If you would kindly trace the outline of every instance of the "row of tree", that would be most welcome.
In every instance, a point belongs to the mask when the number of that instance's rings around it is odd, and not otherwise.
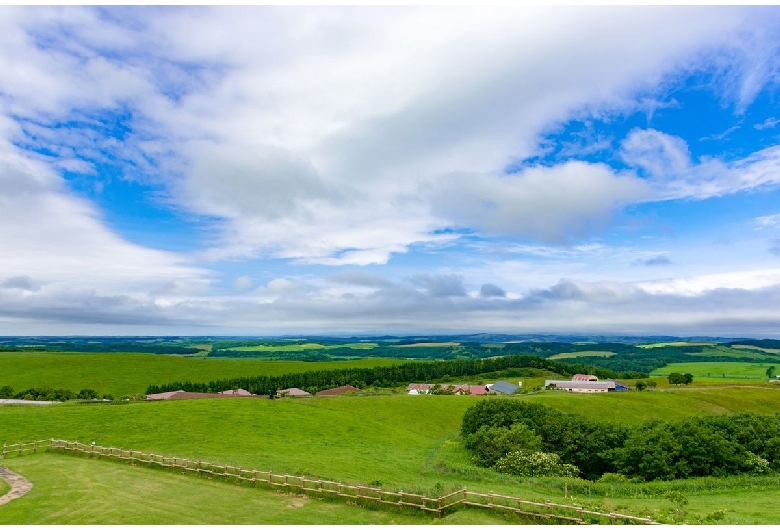
[[[68,389],[57,389],[45,387],[33,388],[27,389],[20,392],[15,392],[11,386],[5,385],[0,388],[0,399],[21,399],[31,401],[67,401],[75,399],[90,400],[100,398],[98,392],[92,389],[83,389],[76,393]]]
[[[500,371],[515,368],[535,368],[548,370],[564,376],[570,376],[576,373],[589,371],[589,367],[581,364],[570,364],[534,356],[506,356],[481,359],[461,359],[425,362],[409,362],[395,365],[369,368],[354,368],[334,370],[316,370],[272,376],[239,377],[206,382],[178,381],[160,385],[150,385],[147,389],[147,394],[181,390],[193,392],[219,392],[236,388],[242,388],[259,395],[268,395],[278,390],[292,387],[321,390],[338,386],[350,385],[362,388],[367,386],[382,387],[392,387],[413,382],[428,382],[447,376],[458,378]],[[590,372],[601,378],[624,378],[631,379],[647,377],[647,373],[635,372],[615,372],[608,369],[598,368]]]
[[[780,414],[764,415],[746,413],[729,416],[706,416],[677,421],[652,420],[630,428],[618,423],[594,421],[579,415],[564,413],[540,404],[513,400],[484,400],[469,409],[464,415],[461,431],[466,448],[471,451],[477,464],[498,469],[503,458],[518,452],[528,455],[540,452],[558,454],[561,463],[575,466],[583,478],[596,479],[606,473],[615,473],[644,480],[671,479],[780,471]]]

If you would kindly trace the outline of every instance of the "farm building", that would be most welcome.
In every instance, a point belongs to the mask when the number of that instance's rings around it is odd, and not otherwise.
[[[614,391],[616,386],[614,381],[569,381],[545,380],[544,388],[572,392],[585,393]]]
[[[247,397],[258,398],[267,398],[267,396],[259,396],[247,393],[248,394],[234,394],[233,391],[227,391],[230,393],[210,393],[188,392],[181,390],[146,395],[146,400],[167,400],[190,399],[219,398]]]
[[[586,374],[574,374],[576,375],[572,376],[572,381],[586,381],[598,382],[598,378],[594,375]]]
[[[232,390],[226,390],[219,393],[223,395],[234,396],[250,396],[254,395],[252,394],[246,390],[239,388],[240,389]]]
[[[481,385],[456,384],[454,385],[439,385],[443,389],[447,389],[458,395],[484,395],[488,392],[486,387]],[[412,383],[407,386],[406,390],[409,395],[416,395],[429,394],[435,385],[433,384]]]
[[[310,396],[311,394],[305,391],[294,387],[286,389],[277,391],[277,395],[281,397],[288,396],[300,397],[303,396]]]
[[[499,381],[485,387],[490,391],[491,391],[503,394],[507,394],[511,395],[516,393],[520,387],[511,383],[504,381]]]
[[[339,387],[320,391],[315,394],[318,396],[325,396],[346,394],[347,393],[362,392],[361,390],[353,386],[349,385]]]

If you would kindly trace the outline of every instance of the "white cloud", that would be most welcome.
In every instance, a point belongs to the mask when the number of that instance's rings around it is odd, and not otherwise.
[[[754,219],[753,224],[757,229],[771,228],[773,227],[780,226],[780,213],[772,215],[758,217]]]
[[[597,224],[606,222],[610,215],[626,204],[647,197],[650,191],[645,182],[630,174],[615,174],[607,166],[576,161],[553,167],[531,167],[513,175],[484,175],[456,174],[442,177],[430,193],[434,211],[455,226],[473,228],[487,235],[529,236],[536,239],[559,242],[569,237],[587,235]]]

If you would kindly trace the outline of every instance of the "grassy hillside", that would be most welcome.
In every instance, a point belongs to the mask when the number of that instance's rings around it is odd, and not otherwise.
[[[744,411],[775,413],[780,394],[773,388],[707,388],[693,391],[640,392],[579,395],[549,392],[509,398],[483,398],[464,396],[380,396],[258,400],[203,400],[94,405],[65,404],[42,408],[0,407],[0,431],[3,441],[12,442],[54,437],[136,449],[284,473],[367,484],[380,484],[387,489],[433,494],[466,487],[478,491],[493,491],[519,495],[530,499],[563,501],[562,484],[505,476],[473,465],[457,440],[461,419],[465,410],[480,399],[516,399],[538,401],[557,409],[630,424],[651,418],[668,419],[704,414],[726,414]],[[78,517],[58,508],[55,502],[30,513],[29,522],[56,522],[43,518],[48,513],[58,513],[63,522],[103,521],[94,514],[105,504],[98,500],[95,508],[86,509],[91,480],[107,491],[133,479],[118,469],[112,479],[92,479],[92,469],[69,470],[64,459],[63,477],[82,475],[77,502],[83,507]],[[753,519],[745,510],[759,510],[742,498],[743,507],[734,502],[735,517],[731,522],[773,522],[767,519]],[[648,499],[633,499],[624,492],[609,501],[615,505],[641,507]],[[34,457],[7,460],[13,468],[26,472],[35,468]],[[54,482],[38,491],[62,491],[54,497],[71,495],[62,483]],[[192,493],[183,493],[182,509],[195,504],[199,484]],[[178,482],[167,484],[164,472],[144,471],[162,474],[162,490],[179,488]],[[706,499],[700,505],[691,501],[691,510],[708,511]],[[648,506],[666,506],[660,492]],[[470,512],[456,515],[468,523]],[[170,480],[194,481],[190,478],[171,476]],[[121,464],[97,463],[126,469]],[[779,494],[775,488],[766,497]],[[236,523],[243,512],[237,510]]]
[[[376,358],[359,360],[321,362],[315,363],[300,361],[268,361],[257,359],[207,358],[194,358],[148,354],[124,354],[37,352],[0,352],[0,386],[9,385],[17,392],[32,387],[68,388],[76,392],[83,388],[92,388],[100,394],[111,394],[117,397],[128,394],[143,393],[149,384],[177,380],[207,381],[222,378],[252,375],[274,375],[312,370],[382,366],[396,364],[400,361]]]

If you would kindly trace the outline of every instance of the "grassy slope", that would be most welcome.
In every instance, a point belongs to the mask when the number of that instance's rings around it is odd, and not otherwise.
[[[326,350],[345,347],[353,349],[372,349],[377,347],[378,343],[353,343],[330,345],[324,345],[317,343],[305,343],[301,344],[279,345],[270,346],[266,345],[244,346],[229,348],[226,350],[235,351],[250,351],[273,352],[300,352],[312,350]]]
[[[398,360],[380,359],[322,362],[315,363],[299,361],[271,361],[255,359],[211,358],[191,358],[175,356],[148,354],[101,354],[34,352],[2,352],[0,356],[0,385],[10,385],[17,392],[33,387],[68,388],[76,392],[83,388],[92,388],[102,395],[108,393],[118,397],[122,395],[145,392],[148,385],[187,380],[202,381],[241,376],[268,375],[316,370],[387,365],[403,362]]]
[[[367,483],[376,480],[401,486],[424,482],[422,470],[430,456],[445,439],[456,436],[465,410],[481,398],[465,396],[398,396],[339,397],[275,400],[202,400],[138,403],[123,405],[83,405],[67,404],[44,408],[0,407],[0,433],[8,443],[54,437],[157,452],[283,472]],[[650,418],[670,419],[700,414],[717,414],[741,411],[775,412],[780,393],[771,389],[733,388],[674,392],[614,393],[598,395],[575,395],[550,392],[518,398],[538,401],[561,410],[585,414],[595,418],[634,423]]]
[[[780,363],[774,363],[770,362],[764,363],[718,362],[694,362],[692,363],[673,363],[658,369],[651,373],[652,376],[662,376],[673,372],[686,373],[690,373],[694,376],[694,380],[700,379],[701,380],[715,379],[718,381],[729,381],[729,379],[737,381],[753,380],[761,382],[767,379],[765,373],[768,367],[780,365]],[[728,376],[737,376],[730,378]]]
[[[0,496],[4,495],[10,491],[10,487],[8,483],[3,480],[0,479]]]

